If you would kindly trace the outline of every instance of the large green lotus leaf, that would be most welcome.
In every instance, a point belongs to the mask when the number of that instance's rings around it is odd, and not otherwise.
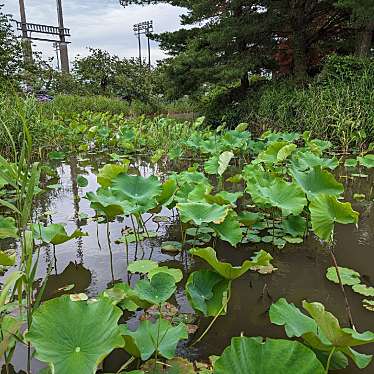
[[[211,223],[210,225],[222,240],[229,242],[233,246],[235,246],[242,241],[242,232],[238,218],[236,214],[231,210],[228,215],[227,215],[222,223],[218,224]]]
[[[146,211],[156,206],[156,198],[161,192],[161,184],[155,176],[151,176],[147,178],[140,176],[136,176],[124,174],[119,174],[112,182],[112,186],[113,190],[119,191],[124,195],[127,200],[136,205],[143,207],[143,210]]]
[[[351,204],[347,202],[346,203],[342,203],[337,200],[335,196],[320,194],[315,197],[311,202],[309,208],[311,215],[312,228],[316,235],[323,240],[329,240],[333,233],[335,221],[342,224],[356,223],[357,225],[358,221],[359,213],[353,210]]]
[[[122,164],[105,164],[99,171],[97,178],[98,183],[103,187],[110,187],[114,178],[116,178],[119,174],[126,173],[128,170],[128,165]]]
[[[300,237],[304,235],[306,228],[306,221],[304,217],[291,215],[282,221],[282,228],[285,232],[285,233],[289,234],[293,237]]]
[[[281,150],[281,149],[286,146],[290,144],[289,143],[285,141],[275,141],[270,144],[266,149],[259,154],[256,160],[256,162],[262,162],[266,164],[272,165],[278,161],[278,154]]]
[[[212,175],[216,175],[218,173],[219,163],[219,157],[218,155],[214,155],[208,159],[204,164],[204,171],[208,174]]]
[[[148,276],[151,280],[156,274],[164,273],[165,274],[171,275],[174,279],[176,283],[180,282],[183,278],[183,272],[179,269],[174,268],[170,268],[166,266],[160,266],[162,267],[158,267],[154,268],[148,272]]]
[[[247,185],[247,190],[251,195],[255,203],[272,207],[276,207],[282,210],[282,215],[287,216],[291,214],[298,215],[302,212],[307,202],[303,190],[295,183],[289,183],[277,177],[269,186],[263,186],[251,184]]]
[[[231,345],[225,349],[221,357],[215,360],[213,374],[313,374],[324,374],[325,370],[313,351],[299,342],[279,339],[268,339],[264,341],[260,338],[236,337],[231,340]]]
[[[350,285],[350,286],[359,284],[361,282],[359,273],[351,269],[342,267],[338,267],[340,277],[343,285]],[[326,275],[327,279],[337,284],[340,284],[339,279],[335,267],[329,267],[327,270]]]
[[[180,214],[182,222],[186,223],[191,221],[195,224],[199,226],[203,223],[211,223],[211,222],[219,224],[219,223],[223,222],[229,211],[229,208],[227,207],[214,204],[195,202],[189,202],[187,203],[181,203],[177,204],[177,208]]]
[[[243,196],[243,192],[232,192],[222,191],[214,195],[208,194],[205,195],[205,197],[206,201],[210,203],[215,203],[219,205],[230,205],[234,207],[236,207],[236,202],[239,198]]]
[[[374,154],[369,154],[362,157],[357,157],[359,164],[367,168],[374,168]]]
[[[295,169],[301,170],[301,171],[313,168],[319,166],[323,168],[328,168],[333,171],[339,164],[339,160],[335,157],[331,159],[326,159],[322,158],[315,154],[309,151],[298,151],[300,152],[295,152],[292,158],[292,168]]]
[[[167,206],[172,203],[175,194],[177,189],[177,183],[175,179],[171,178],[170,178],[162,184],[161,189],[161,193],[157,196],[157,200],[160,205],[164,205]]]
[[[297,145],[293,144],[290,144],[283,146],[279,151],[277,155],[277,162],[282,162],[288,158],[297,148]]]
[[[293,177],[310,199],[317,195],[321,193],[329,195],[339,196],[344,190],[343,184],[337,182],[335,178],[332,174],[325,170],[323,170],[319,167],[316,167],[311,170],[300,172],[294,169],[292,172]]]
[[[317,302],[309,303],[303,300],[303,307],[316,322],[320,330],[333,345],[337,347],[350,347],[357,346],[374,342],[374,333],[369,331],[361,333],[349,328],[341,328],[338,321],[335,316],[328,312],[322,304]]]
[[[135,286],[135,290],[141,299],[153,304],[159,305],[166,301],[173,295],[176,290],[176,282],[174,277],[167,273],[161,272],[154,275],[151,280],[145,279],[138,281]]]
[[[311,318],[307,316],[303,313],[292,303],[288,303],[286,299],[280,298],[277,302],[272,304],[269,311],[269,316],[272,323],[282,326],[283,325],[285,326],[285,330],[288,337],[300,337],[307,333],[312,333],[317,334],[317,326],[315,321]]]
[[[62,224],[51,224],[45,227],[41,224],[33,224],[32,227],[33,234],[35,239],[43,241],[45,243],[50,243],[56,245],[62,244],[72,239],[80,237],[88,236],[88,234],[83,232],[79,230],[75,230],[71,235],[68,235],[65,228]]]
[[[0,216],[0,239],[9,238],[18,238],[16,224],[14,218],[10,217],[6,217]]]
[[[59,374],[70,374],[74,373],[85,374],[94,374],[98,366],[102,361],[112,350],[123,346],[124,342],[117,323],[122,314],[121,310],[111,304],[109,300],[100,300],[96,302],[79,301],[73,302],[67,294],[63,296],[46,302],[34,312],[31,327],[25,338],[30,342],[36,351],[36,356],[40,361],[49,363],[54,373]]]
[[[224,278],[216,272],[209,270],[200,270],[191,273],[186,284],[186,293],[191,306],[196,310],[200,312],[205,316],[216,316],[221,312],[222,315],[226,314],[226,310],[222,310],[224,304],[227,299],[230,285],[230,281]]]
[[[159,319],[153,323],[149,320],[145,320],[141,321],[136,331],[129,330],[127,326],[121,324],[122,330],[122,334],[125,339],[125,350],[135,357],[140,357],[144,361],[148,359],[157,351],[157,353],[165,358],[170,359],[175,355],[176,347],[179,341],[183,339],[188,339],[187,327],[182,323],[174,327],[168,320],[163,319]]]
[[[242,211],[238,213],[238,219],[241,224],[247,227],[251,227],[251,226],[259,221],[262,217],[263,216],[259,213],[252,212],[246,211]]]
[[[266,252],[262,250],[262,255],[256,257],[256,259],[251,261],[246,259],[241,266],[234,266],[230,263],[222,262],[217,259],[216,251],[210,247],[205,248],[192,248],[189,253],[194,256],[197,256],[203,259],[219,274],[226,279],[233,280],[238,278],[248,271],[251,267],[256,266],[267,266],[269,259]]]
[[[96,192],[96,194],[92,192],[87,193],[85,197],[90,201],[91,208],[100,213],[106,216],[110,220],[114,218],[118,215],[127,215],[131,214],[135,212],[136,208],[134,204],[126,200],[124,195],[119,191],[115,191],[105,188],[99,188]]]
[[[158,263],[152,260],[138,260],[133,262],[128,265],[127,270],[132,273],[147,273],[151,270],[158,267]]]

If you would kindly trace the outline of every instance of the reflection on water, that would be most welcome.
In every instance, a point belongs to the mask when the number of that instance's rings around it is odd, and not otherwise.
[[[189,272],[206,265],[201,261],[182,254],[175,256],[160,252],[160,243],[164,240],[179,240],[179,226],[172,211],[165,209],[159,214],[170,217],[170,223],[157,224],[150,219],[147,224],[148,230],[158,231],[158,237],[143,242],[139,245],[130,244],[127,252],[124,245],[116,242],[122,235],[121,231],[127,226],[132,227],[131,219],[119,219],[107,225],[83,216],[94,217],[94,212],[89,206],[89,202],[82,198],[88,191],[95,191],[98,187],[95,174],[107,160],[94,154],[91,159],[80,159],[72,156],[67,163],[58,166],[61,188],[43,195],[37,203],[35,218],[47,221],[42,215],[46,210],[51,212],[47,222],[66,223],[68,233],[80,228],[90,235],[54,247],[44,247],[38,272],[39,286],[48,269],[53,269],[47,283],[44,299],[48,299],[61,295],[67,287],[71,293],[84,292],[93,297],[116,281],[134,282],[136,277],[131,278],[127,272],[127,264],[137,259],[152,259],[166,265],[180,268],[186,276]],[[316,238],[311,234],[303,244],[290,246],[280,250],[267,245],[246,244],[234,249],[221,242],[217,244],[217,251],[220,259],[239,264],[259,249],[265,249],[273,255],[275,265],[279,270],[269,276],[250,272],[234,282],[228,315],[220,318],[204,340],[192,349],[185,346],[180,347],[180,353],[194,359],[206,359],[209,355],[218,354],[230,343],[231,337],[243,333],[248,336],[285,337],[284,328],[270,324],[267,311],[272,303],[282,296],[299,305],[303,299],[321,302],[338,317],[344,326],[348,326],[343,297],[338,287],[325,279],[325,271],[331,264],[330,257]],[[366,201],[353,203],[354,208],[361,212],[358,229],[351,225],[336,227],[335,252],[339,265],[357,270],[368,285],[374,285],[374,249],[373,172],[366,178],[345,179],[346,170],[342,169],[337,172],[346,188],[345,197],[352,201],[353,193],[365,193]],[[374,329],[374,313],[365,310],[361,304],[362,297],[354,293],[348,286],[346,290],[350,302],[356,327],[360,331]],[[138,160],[134,165],[141,175],[163,175],[163,170],[170,170],[169,165],[153,166]],[[116,371],[127,358],[126,353],[117,350],[104,362],[105,371]],[[183,293],[184,282],[179,284],[175,302],[183,312],[192,312]],[[18,371],[23,368],[24,357],[22,347],[16,351],[15,364]],[[368,368],[360,371],[352,367],[342,373],[374,373],[374,363]],[[77,180],[78,175],[84,175],[90,184],[84,188],[78,187]],[[366,353],[373,352],[374,344],[359,350]],[[202,320],[200,332],[208,324],[209,320]],[[34,362],[35,369],[41,367],[39,363]],[[146,220],[151,215],[144,215]]]

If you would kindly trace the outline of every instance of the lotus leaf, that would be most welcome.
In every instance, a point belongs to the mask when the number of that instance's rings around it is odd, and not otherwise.
[[[80,175],[77,178],[77,182],[78,186],[83,188],[88,186],[88,180],[84,177]]]
[[[157,205],[156,198],[161,192],[161,185],[157,178],[153,176],[147,178],[140,176],[135,176],[124,174],[119,174],[112,182],[112,186],[113,190],[116,190],[121,192],[126,200],[135,205],[143,212],[145,212],[150,209]]]
[[[223,222],[229,211],[229,207],[221,206],[216,204],[212,204],[195,202],[191,202],[189,203],[181,203],[177,204],[177,208],[181,216],[181,220],[186,223],[191,221],[195,224],[199,226],[203,223],[209,223],[213,222],[218,224]]]
[[[358,162],[358,160],[356,159],[346,159],[344,163],[344,166],[347,167],[356,167]]]
[[[102,167],[104,168],[99,169],[99,173],[97,176],[97,180],[99,184],[103,187],[110,187],[114,178],[116,178],[119,174],[126,173],[128,170],[128,165],[122,164],[107,164]]]
[[[137,260],[128,265],[127,270],[132,273],[137,273],[135,272],[142,273],[147,273],[153,269],[158,267],[158,263],[154,261],[150,260]]]
[[[270,143],[266,149],[259,154],[256,160],[256,162],[262,162],[270,165],[274,164],[279,161],[278,160],[278,154],[284,147],[289,145],[289,143],[285,141],[277,141]]]
[[[299,342],[279,339],[267,339],[263,342],[261,338],[250,338],[242,336],[233,338],[230,346],[225,349],[221,357],[216,360],[214,364],[214,374],[276,374],[324,374],[325,370],[313,351]]]
[[[15,265],[16,259],[16,254],[13,252],[7,252],[0,250],[0,266],[11,266]]]
[[[350,286],[358,284],[361,282],[359,273],[351,269],[342,267],[338,267],[340,277],[343,285],[350,285]],[[339,281],[337,273],[335,267],[329,267],[327,270],[326,275],[327,279],[339,285]]]
[[[165,205],[167,206],[172,203],[175,194],[177,189],[177,183],[175,179],[170,178],[167,181],[162,184],[161,189],[161,193],[158,195],[157,200],[160,205]]]
[[[170,322],[164,319],[159,319],[154,323],[148,320],[141,321],[136,331],[130,331],[127,326],[121,324],[122,330],[122,334],[125,339],[125,349],[132,355],[136,357],[141,357],[142,361],[148,360],[157,350],[157,353],[165,358],[170,359],[175,355],[176,347],[179,341],[183,339],[187,339],[188,335],[186,326],[182,323],[176,326],[172,326]]]
[[[57,151],[53,151],[49,153],[48,156],[50,160],[54,160],[59,161],[65,159],[65,153],[63,152]]]
[[[238,278],[248,271],[253,266],[259,266],[257,265],[266,266],[268,262],[267,252],[262,251],[260,256],[256,256],[256,259],[252,261],[248,260],[244,261],[241,266],[234,266],[229,263],[219,261],[216,254],[215,250],[210,247],[205,248],[192,248],[190,251],[191,255],[199,257],[203,259],[219,274],[226,279],[233,280]]]
[[[0,239],[9,238],[16,238],[18,237],[16,224],[14,218],[10,217],[6,217],[0,216]]]
[[[112,350],[123,346],[124,342],[117,324],[122,314],[121,310],[106,300],[100,300],[96,302],[78,301],[73,303],[68,295],[47,301],[34,312],[31,327],[25,338],[32,344],[36,351],[36,356],[40,361],[49,363],[53,373],[64,374],[78,373],[83,374],[94,374],[98,366],[102,361]]]
[[[354,292],[361,294],[361,295],[374,297],[374,287],[370,287],[362,284],[354,284],[352,288]]]
[[[325,170],[322,170],[321,167],[315,167],[311,170],[302,172],[294,170],[292,172],[293,177],[310,199],[317,195],[321,193],[329,195],[339,196],[344,190],[344,188],[342,184],[336,181],[335,177],[332,174]]]
[[[335,196],[320,194],[315,197],[311,202],[309,208],[311,215],[312,228],[316,235],[325,240],[329,240],[333,233],[335,222],[346,224],[353,223],[357,224],[359,213],[353,210],[350,203],[342,203],[337,200]]]
[[[65,228],[62,224],[51,224],[47,226],[43,226],[42,224],[33,224],[32,227],[34,237],[36,240],[40,240],[46,243],[50,243],[56,245],[62,244],[72,239],[80,237],[88,236],[88,234],[83,232],[79,230],[75,230],[71,235],[68,235]]]
[[[199,270],[190,274],[186,284],[186,291],[189,302],[194,309],[200,312],[205,316],[215,316],[221,313],[221,315],[226,314],[226,310],[222,310],[228,296],[230,285],[230,281],[224,278],[216,272],[209,270]]]
[[[164,272],[161,272],[154,275],[151,280],[146,279],[140,280],[136,283],[135,288],[136,293],[141,299],[153,304],[159,305],[168,300],[174,293],[176,291],[175,278],[171,275]]]
[[[235,246],[242,241],[242,233],[237,215],[233,211],[229,211],[231,212],[227,215],[222,223],[218,224],[211,223],[210,225],[222,240],[229,242],[233,246]]]
[[[180,282],[183,278],[183,274],[181,270],[180,269],[170,268],[166,267],[168,266],[160,266],[162,267],[157,267],[152,269],[148,272],[148,276],[151,280],[156,274],[160,274],[161,273],[171,275],[174,279],[176,283]]]
[[[362,157],[357,157],[359,164],[367,168],[373,168],[374,166],[374,154],[368,154]]]

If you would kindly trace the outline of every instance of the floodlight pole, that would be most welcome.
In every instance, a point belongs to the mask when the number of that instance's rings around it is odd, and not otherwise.
[[[59,31],[60,47],[61,71],[65,73],[69,73],[69,65],[68,52],[66,40],[65,41],[64,26],[63,15],[62,0],[56,0],[57,6],[58,23]]]
[[[151,68],[151,56],[150,41],[150,36],[148,32],[147,36],[148,48],[148,64],[150,70]]]
[[[26,62],[32,62],[32,47],[30,39],[28,38],[27,29],[27,24],[25,8],[24,0],[19,0],[20,15],[21,19],[22,37],[22,45],[24,60]]]

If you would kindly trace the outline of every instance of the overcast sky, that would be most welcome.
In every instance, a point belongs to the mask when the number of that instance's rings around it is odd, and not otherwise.
[[[71,62],[77,54],[85,56],[88,52],[87,47],[100,48],[122,57],[138,57],[138,44],[132,30],[133,24],[152,19],[154,22],[155,32],[173,31],[181,27],[179,16],[183,13],[183,9],[163,4],[143,7],[134,5],[124,8],[119,4],[119,0],[62,0],[63,4],[65,27],[70,28],[71,34],[69,49],[69,58]],[[56,0],[25,0],[27,22],[51,25],[57,25]],[[19,20],[19,0],[0,0],[0,4],[6,3],[2,12],[12,14],[14,19]],[[56,56],[51,43],[45,42],[35,42],[35,49],[43,52],[44,57],[51,57]],[[152,42],[152,57],[153,63],[165,56],[156,43]],[[146,40],[143,38],[143,56],[146,56]]]

